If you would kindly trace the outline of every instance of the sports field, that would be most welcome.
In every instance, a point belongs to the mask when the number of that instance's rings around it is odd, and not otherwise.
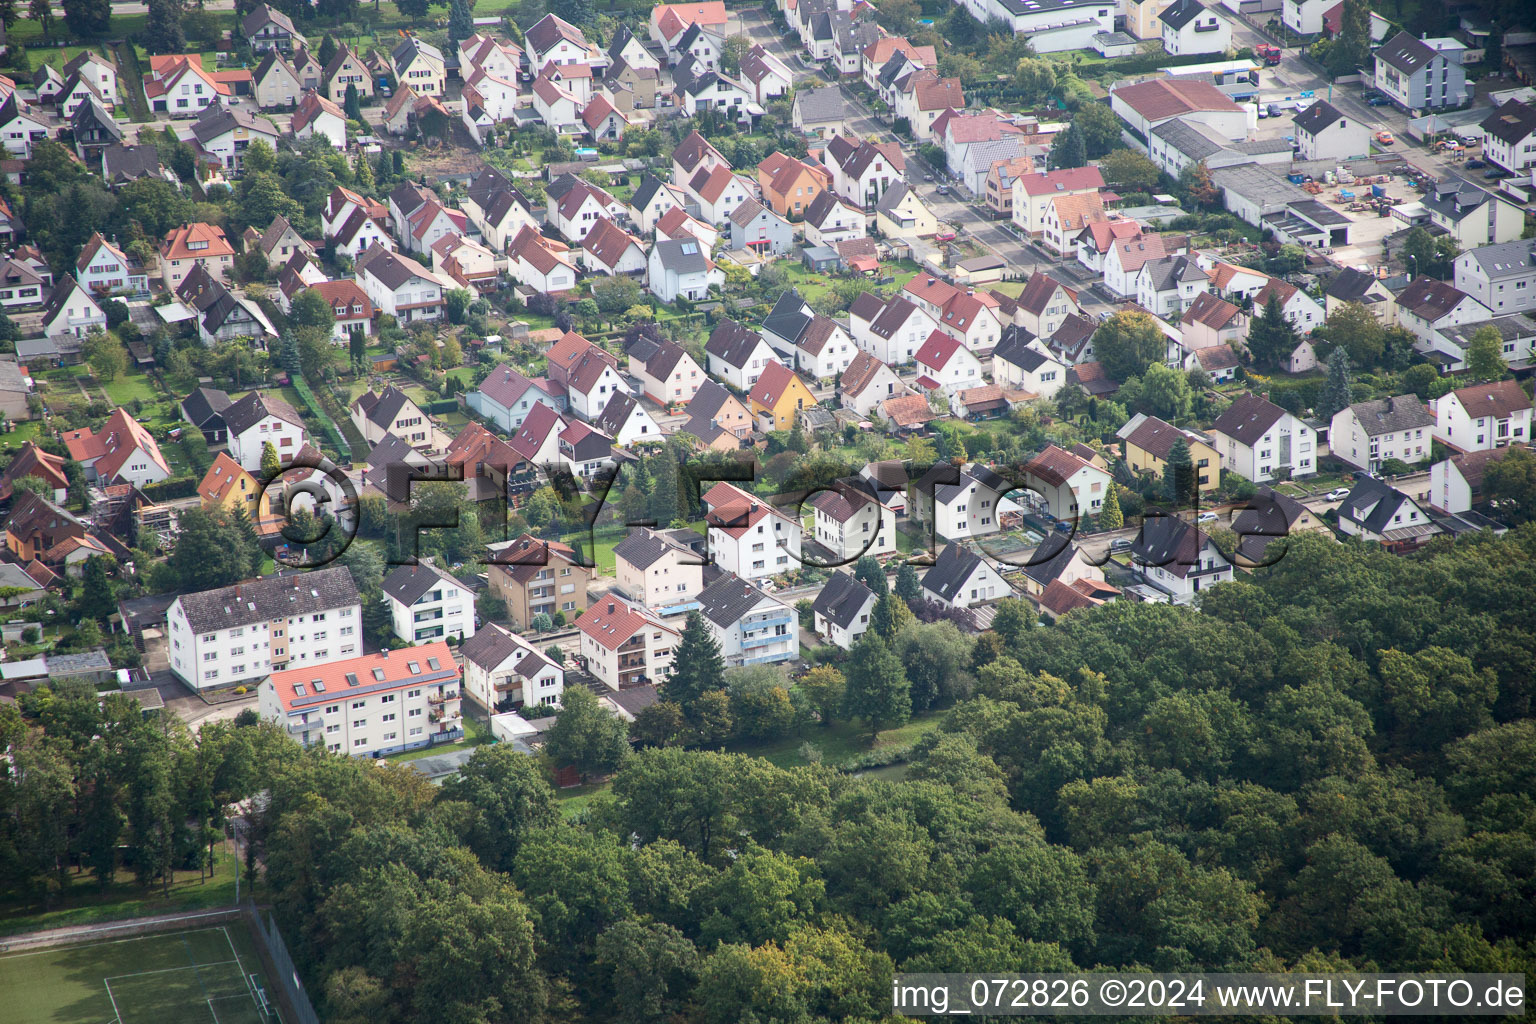
[[[243,924],[235,922],[226,925],[0,956],[0,1018],[10,1024],[280,1024],[273,992]]]

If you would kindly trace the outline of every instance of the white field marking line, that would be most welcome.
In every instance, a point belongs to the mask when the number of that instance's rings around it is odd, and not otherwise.
[[[213,1018],[213,1024],[219,1024],[219,1019],[213,1005],[213,1000],[210,996],[207,1001],[210,1012]]]
[[[120,1012],[115,1002],[115,998],[112,994],[110,986],[110,980],[104,978],[103,981],[109,996],[109,1000],[111,1001],[114,1013],[114,1024],[121,1024],[121,1019]]]
[[[227,926],[220,926],[220,929],[225,935],[241,977],[246,987],[247,993],[259,1009],[259,1003],[249,977],[243,969],[243,964],[227,930]]]
[[[178,932],[153,932],[116,939],[107,939],[76,943],[60,944],[22,952],[0,954],[0,961],[19,959],[26,956],[57,952],[58,950],[67,946],[82,948],[136,941],[152,938],[171,938],[208,930],[207,927]]]
[[[110,977],[104,980],[118,980],[162,973],[167,973],[175,971],[196,970],[201,967],[221,966],[239,963],[233,960],[204,964],[192,964],[179,967],[152,970]]]

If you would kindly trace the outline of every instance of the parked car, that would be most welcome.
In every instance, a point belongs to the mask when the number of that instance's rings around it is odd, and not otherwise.
[[[955,232],[941,232],[935,235],[935,240],[939,242],[947,242],[954,241],[956,237]]]
[[[1328,492],[1325,496],[1325,500],[1332,501],[1340,501],[1347,497],[1350,492],[1349,488],[1340,487]]]
[[[1211,511],[1207,511],[1199,514],[1197,518],[1197,523],[1204,524],[1218,521],[1219,517],[1217,513]]]
[[[1367,98],[1366,102],[1370,106],[1375,107],[1384,106],[1390,104],[1390,99],[1384,95],[1378,95]]]
[[[935,189],[935,193],[939,195],[947,195],[950,191],[949,187],[945,184],[940,183]]]
[[[1395,144],[1395,139],[1391,132],[1383,130],[1376,133],[1375,140],[1382,145],[1389,146]]]
[[[1468,169],[1482,169],[1488,165],[1483,160],[1477,159],[1472,159],[1465,162],[1465,167]]]
[[[1113,554],[1123,553],[1130,551],[1133,546],[1132,540],[1128,538],[1116,538],[1110,542],[1109,550]]]
[[[1069,521],[1060,521],[1054,527],[1055,531],[1064,534],[1071,534],[1074,529],[1074,524]]]
[[[926,173],[922,175],[925,182],[931,182],[934,180],[932,174],[926,174]]]
[[[1483,173],[1483,177],[1488,180],[1500,179],[1509,176],[1509,172],[1502,168],[1490,164]]]

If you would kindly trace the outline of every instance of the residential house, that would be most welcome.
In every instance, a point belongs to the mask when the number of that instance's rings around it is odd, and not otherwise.
[[[1343,113],[1324,100],[1317,100],[1305,109],[1298,112],[1294,119],[1299,159],[1306,161],[1344,161],[1369,156],[1372,132],[1369,125]]]
[[[178,409],[181,419],[191,424],[203,434],[206,443],[211,446],[224,443],[227,439],[228,428],[222,415],[233,403],[229,396],[221,390],[200,386],[178,404]]]
[[[1025,482],[1042,496],[1050,513],[1058,519],[1075,522],[1081,516],[1098,515],[1112,480],[1108,473],[1078,455],[1051,444],[1023,466]]]
[[[275,149],[280,133],[270,121],[238,107],[227,108],[218,102],[204,108],[191,129],[193,138],[201,149],[215,160],[222,170],[238,175],[243,172],[244,153],[252,142],[260,138]]]
[[[1328,0],[1283,0],[1281,8],[1281,22],[1294,33],[1305,36],[1317,36],[1324,32],[1324,14],[1332,6]]]
[[[850,335],[838,322],[827,316],[816,314],[808,322],[796,341],[794,348],[794,364],[796,369],[818,380],[834,379],[847,370],[859,352]]]
[[[1511,444],[1528,444],[1532,438],[1532,402],[1517,382],[1507,380],[1458,389],[1430,401],[1430,407],[1435,417],[1433,436],[1458,451],[1465,452],[1505,447]]]
[[[1378,278],[1371,274],[1345,267],[1326,286],[1324,292],[1325,315],[1329,315],[1346,304],[1353,302],[1362,304],[1384,325],[1396,324],[1396,297]],[[1459,282],[1457,287],[1463,287]]]
[[[1136,278],[1136,296],[1139,305],[1157,315],[1172,321],[1178,320],[1186,309],[1191,307],[1197,295],[1210,290],[1210,276],[1190,257],[1179,255],[1147,260],[1141,267]]]
[[[1121,439],[1122,456],[1128,468],[1136,474],[1146,473],[1159,480],[1164,478],[1173,444],[1182,439],[1187,447],[1194,472],[1194,487],[1201,493],[1216,490],[1220,485],[1221,456],[1210,438],[1195,432],[1178,428],[1157,417],[1138,413],[1117,432],[1116,436]]]
[[[509,435],[516,433],[534,406],[544,405],[554,412],[560,411],[564,403],[554,397],[546,387],[529,379],[506,363],[496,365],[477,389],[466,396],[466,403],[473,412],[487,420],[497,429]]]
[[[547,15],[527,30],[524,36],[526,57],[530,69],[537,72],[551,65],[562,66],[602,66],[605,60],[603,52],[588,42],[580,28],[553,15]]]
[[[799,621],[794,609],[742,579],[727,572],[720,575],[700,591],[697,600],[703,621],[717,644],[727,667],[788,662],[799,655]]]
[[[675,342],[642,337],[627,349],[629,374],[639,382],[643,393],[660,406],[687,406],[708,377],[687,351]]]
[[[582,243],[581,261],[588,271],[614,276],[622,274],[631,275],[643,274],[646,270],[646,252],[638,240],[606,217],[602,217],[589,231]]]
[[[1338,530],[1343,534],[1377,542],[1392,553],[1405,553],[1420,547],[1441,531],[1424,508],[1408,495],[1375,477],[1363,476],[1357,478],[1351,492],[1339,505],[1337,511]]]
[[[587,420],[595,420],[614,394],[628,391],[628,386],[619,373],[619,366],[617,358],[574,332],[568,332],[547,353],[549,380],[566,390],[571,411]]]
[[[588,136],[594,141],[610,140],[615,141],[621,139],[629,124],[629,119],[604,95],[598,94],[593,96],[581,113],[580,118]]]
[[[307,436],[302,419],[292,406],[276,395],[253,391],[223,410],[222,415],[228,434],[228,451],[242,468],[252,472],[261,471],[263,450],[268,443],[275,449],[281,463],[288,464],[307,443]]]
[[[419,97],[441,97],[446,91],[445,59],[441,51],[413,35],[403,39],[391,52],[391,59],[396,80],[401,87],[408,87]]]
[[[647,172],[642,178],[640,185],[634,190],[628,206],[630,218],[642,233],[649,234],[656,231],[658,220],[673,209],[683,210],[691,200],[687,194],[678,187],[665,182],[654,174]]]
[[[992,375],[997,384],[1005,388],[1015,389],[1043,399],[1050,399],[1064,386],[1067,367],[1053,356],[1042,342],[1025,328],[1015,325],[1003,329],[1001,340],[993,351],[991,369]]]
[[[69,483],[64,466],[64,458],[45,451],[29,440],[25,442],[0,474],[0,501],[8,502],[12,499],[15,482],[26,476],[42,481],[47,486],[52,502],[62,503],[66,500]]]
[[[462,235],[468,228],[466,214],[459,210],[447,208],[433,196],[418,207],[407,216],[401,238],[408,251],[422,255],[428,255],[437,241],[451,235]]]
[[[101,307],[86,289],[74,278],[66,277],[53,288],[43,307],[41,325],[43,336],[50,339],[68,338],[83,339],[93,330],[107,330],[107,318]]]
[[[1015,595],[1014,591],[1005,579],[978,554],[952,541],[938,555],[933,566],[922,577],[923,596],[944,608],[961,610]]]
[[[440,319],[443,315],[445,282],[412,258],[374,245],[359,257],[356,266],[356,279],[378,311],[393,315],[402,324]]]
[[[655,222],[655,236],[657,241],[668,239],[676,241],[696,241],[707,251],[711,251],[721,240],[721,230],[690,215],[681,206],[669,210]]]
[[[30,159],[35,144],[49,137],[48,125],[37,118],[20,98],[18,93],[13,91],[0,104],[0,143],[9,154],[20,159]]]
[[[122,143],[123,133],[111,114],[93,95],[76,105],[70,116],[71,130],[74,138],[76,154],[93,163],[106,148]]]
[[[1011,489],[1007,482],[981,465],[973,465],[967,470],[958,470],[950,464],[940,464],[933,467],[912,485],[916,516],[931,527],[936,536],[954,540],[997,532],[1000,528],[999,518],[1002,495]]]
[[[945,112],[963,110],[966,104],[961,79],[957,77],[944,78],[926,67],[897,78],[891,93],[892,105],[897,117],[904,117],[909,121],[915,139],[927,141],[933,139],[935,123]]]
[[[127,483],[138,487],[168,479],[172,472],[151,433],[119,406],[98,430],[87,428],[66,431],[62,437],[72,460],[80,463],[87,481],[108,484]]]
[[[1107,219],[1099,193],[1086,193],[1081,195],[1055,197],[1046,204],[1042,223],[1044,244],[1061,257],[1075,257],[1079,238],[1088,224]]]
[[[1456,326],[1489,319],[1492,314],[1487,307],[1448,283],[1424,276],[1417,278],[1397,296],[1397,317],[1399,325],[1407,329],[1423,342],[1432,343],[1435,334]]]
[[[365,62],[346,42],[338,44],[336,51],[321,73],[320,92],[334,104],[345,105],[348,88],[354,90],[360,101],[367,101],[375,95],[375,84]],[[406,82],[401,81],[402,89],[409,88]]]
[[[711,223],[723,225],[726,219],[737,206],[753,198],[753,183],[747,178],[732,173],[727,166],[721,165],[709,170],[699,169],[687,183],[686,190],[698,202],[701,217]]]
[[[1077,257],[1079,264],[1098,275],[1104,275],[1105,259],[1115,242],[1139,238],[1145,226],[1137,221],[1110,215],[1110,219],[1087,223],[1077,239]]]
[[[867,352],[859,350],[839,379],[839,401],[844,408],[852,409],[863,418],[876,419],[879,406],[888,399],[908,396],[911,392],[891,368]]]
[[[597,429],[610,437],[616,446],[627,447],[639,443],[664,441],[665,435],[656,421],[635,396],[625,391],[620,391],[612,396],[594,422]]]
[[[929,391],[942,391],[953,403],[961,392],[984,384],[981,362],[975,354],[965,347],[960,340],[939,330],[934,330],[914,354],[918,375],[917,386]]]
[[[1231,404],[1211,426],[1210,431],[1216,449],[1222,460],[1220,466],[1256,483],[1284,479],[1288,476],[1306,476],[1317,472],[1316,432],[1300,419],[1261,397],[1244,394]]]
[[[758,429],[766,433],[773,430],[788,430],[793,426],[800,410],[816,407],[816,399],[798,375],[774,358],[764,366],[749,391],[749,407]]]
[[[319,568],[299,576],[269,576],[176,598],[167,611],[166,625],[170,671],[194,691],[225,690],[240,685],[252,686],[285,669],[303,673],[362,653],[362,618],[359,592],[349,569],[339,566]],[[440,659],[453,670],[445,647]]]
[[[477,298],[483,293],[495,289],[500,274],[498,257],[491,249],[459,233],[447,233],[438,238],[431,246],[432,271]]]
[[[475,595],[473,590],[427,560],[419,560],[413,565],[399,565],[385,577],[382,584],[383,600],[390,611],[393,634],[406,642],[416,644],[453,637],[461,641],[471,638],[476,631]]]
[[[491,559],[488,569],[488,585],[491,592],[506,603],[510,621],[518,630],[528,630],[534,617],[542,614],[553,617],[556,612],[563,612],[568,619],[577,611],[588,607],[588,587],[595,573],[595,567],[583,565],[571,548],[558,542],[542,540],[524,534],[512,541],[491,545]]]
[[[1223,54],[1232,47],[1232,34],[1229,22],[1195,0],[1175,0],[1159,15],[1164,51],[1171,56],[1186,56],[1196,54]]]
[[[816,632],[832,644],[845,650],[850,650],[869,627],[871,614],[877,599],[874,593],[860,581],[845,572],[835,571],[813,601],[813,619]]]
[[[1428,455],[1434,432],[1435,418],[1416,395],[1410,394],[1352,404],[1335,414],[1330,424],[1329,443],[1331,454],[1357,468],[1377,474],[1384,462],[1395,459],[1408,464],[1418,463]]]
[[[1475,248],[1457,255],[1454,266],[1454,286],[1499,317],[1536,308],[1536,240],[1520,240]]]
[[[1018,296],[1012,318],[1013,322],[1036,337],[1048,337],[1055,333],[1069,316],[1081,312],[1075,292],[1048,275],[1037,270],[1031,276]]]
[[[1265,486],[1260,486],[1233,521],[1231,528],[1237,538],[1236,565],[1251,569],[1274,564],[1288,551],[1288,545],[1274,546],[1276,540],[1304,532],[1331,534],[1329,528],[1298,500]]]
[[[1532,166],[1536,166],[1536,106],[1512,99],[1507,101],[1481,122],[1479,126],[1483,134],[1483,146],[1482,157],[1489,162],[1515,175],[1527,174]]]
[[[334,148],[345,152],[347,144],[347,117],[339,105],[319,94],[311,92],[304,95],[291,120],[290,130],[296,138],[302,139],[318,135],[327,139]]]
[[[665,615],[692,602],[704,588],[703,573],[706,562],[692,546],[703,539],[691,530],[667,531],[638,527],[631,529],[613,549],[618,587],[628,598]]]
[[[875,207],[877,228],[884,237],[909,239],[932,236],[938,232],[938,223],[935,216],[914,190],[904,182],[899,181],[885,191]]]
[[[1114,295],[1124,298],[1136,298],[1138,294],[1138,278],[1143,267],[1147,262],[1178,255],[1187,247],[1188,237],[1157,234],[1143,234],[1132,238],[1115,239],[1104,259],[1103,275],[1106,288]],[[1181,266],[1181,275],[1185,269]]]
[[[231,511],[237,508],[244,509],[253,524],[260,524],[271,516],[269,493],[252,473],[241,467],[226,452],[219,452],[198,485],[197,492],[204,509],[220,509]]]
[[[806,217],[808,212],[828,187],[826,171],[776,151],[759,163],[757,169],[757,180],[764,204],[782,217],[799,220]]]
[[[729,168],[729,164],[719,152],[695,129],[673,150],[671,184],[684,189],[700,170],[708,171],[720,166]]]
[[[1105,578],[1101,567],[1089,561],[1079,546],[1062,534],[1052,532],[1029,555],[1023,566],[1022,585],[1026,596],[1039,600],[1054,583],[1071,586],[1079,581],[1103,583]]]
[[[854,482],[835,481],[828,487],[815,491],[807,501],[813,511],[813,537],[838,560],[833,564],[849,564],[861,556],[894,553],[897,549],[895,510],[882,501],[875,485],[861,478]]]
[[[91,85],[103,105],[109,109],[118,105],[119,101],[117,67],[109,60],[91,49],[85,49],[65,63],[63,70],[63,82],[75,77]],[[44,101],[44,96],[39,92],[39,101]]]
[[[404,391],[393,385],[387,385],[381,394],[368,389],[352,402],[349,411],[351,420],[369,445],[377,445],[388,435],[393,435],[405,441],[413,447],[432,455],[446,448],[450,439],[437,430],[431,419]]]
[[[608,70],[603,82],[606,86],[616,108],[626,114],[641,109],[651,109],[657,107],[657,97],[660,74],[653,57],[649,63],[635,63],[621,57],[615,60]]]
[[[830,190],[822,190],[805,211],[803,225],[806,243],[815,246],[834,246],[837,242],[867,237],[866,217],[862,209],[850,203]]]
[[[106,545],[111,538],[95,532],[72,513],[34,493],[25,491],[14,498],[10,514],[3,525],[5,545],[16,563],[27,565],[28,573],[81,576],[85,561],[94,556],[122,553],[121,547],[115,550]]]
[[[1201,291],[1182,315],[1180,346],[1185,352],[1192,353],[1219,346],[1234,349],[1243,345],[1249,331],[1249,319],[1238,306],[1209,292]]]
[[[1436,509],[1453,515],[1469,511],[1474,504],[1480,504],[1486,497],[1484,490],[1485,473],[1488,466],[1499,461],[1516,447],[1508,446],[1454,454],[1434,464],[1430,469],[1431,485],[1429,503]]]
[[[651,293],[664,302],[671,303],[684,299],[695,302],[707,298],[710,286],[723,287],[725,274],[708,258],[698,240],[659,240],[652,248],[648,262],[648,286]]]
[[[44,274],[25,261],[12,257],[0,257],[0,307],[8,309],[35,307],[44,302],[45,288],[51,291],[52,279],[51,273]]]
[[[510,275],[533,291],[549,294],[558,294],[572,290],[576,287],[577,269],[565,244],[545,237],[532,226],[525,225],[518,230],[508,248],[511,264]]]
[[[1376,89],[1385,94],[1394,106],[1402,110],[1428,110],[1459,107],[1470,97],[1461,57],[1465,45],[1450,39],[1417,39],[1410,32],[1402,31],[1375,50],[1373,80]]]
[[[755,101],[760,105],[765,105],[772,100],[789,94],[794,84],[794,71],[761,43],[755,43],[742,59],[739,72],[742,83],[750,86]]]
[[[846,101],[842,90],[836,86],[820,88],[800,88],[795,91],[792,107],[792,124],[798,132],[814,134],[823,139],[831,139],[843,128],[846,112]]]
[[[532,406],[508,444],[514,454],[530,466],[537,467],[557,466],[561,463],[559,437],[570,423],[549,405],[536,402]],[[505,467],[510,471],[512,464]]]
[[[539,119],[549,128],[560,134],[570,135],[579,134],[583,124],[581,115],[585,106],[580,97],[557,80],[558,73],[552,68],[546,68],[532,84],[532,105]]]
[[[787,220],[753,199],[747,199],[736,206],[729,216],[730,248],[734,250],[747,250],[762,255],[782,255],[790,252],[794,244],[794,229]]]
[[[469,222],[478,228],[486,245],[497,252],[506,252],[511,241],[524,226],[537,230],[539,221],[534,216],[532,203],[497,170],[487,167],[469,185],[463,206]]]
[[[1430,224],[1447,232],[1462,250],[1517,240],[1523,235],[1523,211],[1508,197],[1484,190],[1460,178],[1452,177],[1434,183],[1420,201],[1430,218]]]
[[[1167,595],[1172,604],[1189,604],[1202,591],[1234,578],[1233,566],[1206,534],[1193,525],[1174,515],[1146,516],[1131,549],[1131,563],[1149,584]]]
[[[616,222],[625,218],[625,207],[606,191],[570,174],[559,176],[548,188],[547,222],[554,226],[567,241],[574,244],[581,242],[602,217]]]
[[[201,267],[215,279],[222,279],[227,272],[232,271],[234,251],[222,229],[205,223],[191,223],[171,229],[160,243],[158,254],[160,275],[166,287],[174,290],[194,267]]]
[[[722,481],[715,484],[701,497],[706,510],[708,550],[711,561],[726,571],[749,581],[793,571],[801,564],[802,527],[799,522],[762,500]]]
[[[241,34],[252,51],[258,54],[273,50],[287,53],[291,49],[296,38],[302,44],[304,38],[288,15],[262,2],[242,18],[240,24]]]
[[[681,634],[664,624],[643,606],[631,603],[610,592],[594,604],[577,622],[580,638],[580,658],[587,671],[605,685],[614,690],[664,681],[670,673],[673,657]]]
[[[899,365],[913,362],[917,350],[935,329],[940,329],[939,319],[904,296],[895,296],[886,302],[869,293],[862,293],[849,308],[850,330],[855,342],[859,347],[884,363]]]
[[[564,667],[525,640],[494,623],[488,623],[458,648],[462,658],[464,692],[489,711],[507,711],[526,706],[558,706],[564,689]]]
[[[905,170],[905,159],[896,143],[875,143],[853,139],[840,135],[829,141],[824,154],[824,162],[832,174],[832,189],[845,199],[868,210],[874,209],[889,188],[902,183]]]

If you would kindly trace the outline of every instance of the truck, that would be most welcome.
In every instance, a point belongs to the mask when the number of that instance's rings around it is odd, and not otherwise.
[[[1278,66],[1281,62],[1283,53],[1280,48],[1271,44],[1260,43],[1254,46],[1255,57],[1263,61],[1264,65],[1268,67]]]

